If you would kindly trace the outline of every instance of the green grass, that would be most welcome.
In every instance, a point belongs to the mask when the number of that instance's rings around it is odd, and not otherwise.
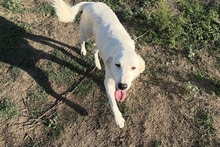
[[[1,98],[0,103],[0,118],[9,119],[10,119],[18,115],[19,114],[19,110],[18,109],[14,103],[10,102],[11,101],[5,98]]]
[[[8,11],[11,12],[16,13],[23,14],[29,11],[28,10],[28,9],[23,7],[20,2],[20,0],[0,0],[0,5]]]
[[[123,116],[123,117],[127,117],[131,115],[131,109],[124,103],[117,103],[118,106]]]
[[[212,115],[209,111],[205,110],[202,109],[202,110],[198,112],[197,117],[195,121],[195,123],[198,128],[199,132],[198,131],[199,136],[198,138],[197,145],[200,147],[212,146],[212,142],[216,140],[214,139],[212,139],[216,137],[217,130],[213,123],[213,120]]]
[[[181,0],[177,3],[177,12],[175,13],[172,12],[170,7],[166,1],[160,1],[156,0],[148,1],[140,1],[136,0],[138,1],[134,1],[132,6],[129,6],[130,3],[127,1],[118,2],[109,4],[113,9],[120,5],[120,12],[116,12],[120,19],[128,23],[128,25],[136,30],[131,30],[136,36],[140,36],[142,34],[147,31],[146,35],[140,39],[140,42],[147,41],[148,43],[160,45],[164,46],[170,49],[175,48],[179,50],[185,50],[189,52],[191,48],[192,50],[189,54],[191,57],[194,50],[198,50],[204,48],[212,48],[219,49],[220,45],[219,42],[220,38],[220,34],[219,27],[220,29],[219,15],[220,3],[207,4],[202,2],[198,0]],[[103,1],[105,2],[110,3],[107,1]]]
[[[31,118],[36,119],[38,118],[44,113],[45,109],[45,105],[44,105],[47,99],[48,94],[46,93],[44,89],[40,87],[36,87],[36,91],[29,91],[27,94],[27,101],[29,109],[29,114]]]
[[[37,14],[38,13],[45,13],[43,14],[54,16],[55,15],[55,11],[51,4],[51,2],[44,2],[42,3],[41,3],[39,7],[35,10]]]
[[[162,142],[158,140],[154,140],[152,143],[152,147],[160,147],[162,143]]]
[[[219,12],[220,5],[219,3],[209,4],[205,4],[201,2],[196,0],[190,1],[191,0],[188,0],[184,1],[180,1],[179,5],[179,9],[182,13],[183,17],[187,19],[185,19],[186,24],[181,27],[185,29],[183,30],[187,33],[184,38],[187,39],[185,43],[186,44],[192,45],[196,49],[200,49],[206,47],[211,48],[215,47],[218,48],[219,46],[219,41],[220,37],[219,28],[220,24],[219,19],[219,15],[218,10]]]
[[[184,87],[185,87],[185,96],[187,100],[189,97],[193,97],[193,98],[197,97],[199,91],[198,87],[192,84],[190,83],[192,82],[187,82],[189,83],[186,83]]]
[[[54,118],[49,119],[47,123],[46,124],[48,132],[48,137],[50,141],[55,141],[59,136],[64,129],[64,125],[61,119],[56,115],[57,116],[52,117]]]
[[[32,141],[30,141],[23,146],[25,147],[43,147],[43,145],[41,145],[40,141],[30,140]]]
[[[22,75],[22,70],[19,68],[14,66],[9,69],[10,74],[14,81]]]
[[[202,70],[199,70],[195,72],[192,78],[192,80],[196,82],[205,90],[206,90],[206,92],[210,93],[210,94],[219,96],[220,94],[220,90],[219,79],[215,77],[211,77],[213,76],[208,73]]]
[[[80,84],[74,92],[74,94],[77,96],[75,97],[81,98],[79,97],[84,97],[93,92],[95,89],[96,88],[98,87],[96,83],[90,79],[86,79],[83,83]]]
[[[5,20],[2,20],[0,31],[0,39],[1,37],[0,44],[0,51],[4,51],[2,50],[8,48],[14,49],[20,47],[18,46],[20,43],[24,43],[27,42],[23,39],[22,39],[26,32],[32,32],[31,26],[30,25],[26,23],[20,22],[16,19],[19,19],[17,18],[16,17],[12,19],[13,22],[14,20],[16,24],[10,22]],[[17,53],[16,51],[15,53]]]

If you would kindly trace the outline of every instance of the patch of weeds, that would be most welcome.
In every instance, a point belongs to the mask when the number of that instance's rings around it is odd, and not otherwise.
[[[125,3],[129,1],[130,0],[98,0],[105,3],[111,8],[111,9],[115,11],[116,10],[120,10],[120,6],[121,8]]]
[[[14,82],[20,77],[21,77],[22,73],[22,70],[19,68],[15,66],[7,67],[6,64],[0,62],[0,68],[3,69],[7,69],[7,71],[0,72],[1,77],[0,78],[0,85],[1,83],[0,93],[9,87],[7,86],[11,86],[9,85]]]
[[[185,96],[187,100],[189,97],[191,97],[195,98],[198,94],[199,90],[198,87],[192,84],[191,84],[190,80],[189,82],[185,84],[184,89],[185,87]]]
[[[48,95],[43,89],[44,88],[39,87],[38,89],[37,87],[37,90],[33,92],[31,91],[27,93],[27,97],[29,109],[30,109],[29,111],[30,115],[32,118],[36,118],[40,117],[43,113],[44,109],[42,108],[44,108],[44,104]]]
[[[186,49],[188,53],[188,58],[193,59],[194,58],[196,54],[192,46],[190,44]]]
[[[94,41],[90,40],[91,41],[86,42],[85,47],[87,51],[92,52],[94,47]]]
[[[76,75],[68,68],[64,66],[61,66],[54,70],[55,66],[54,65],[53,70],[49,71],[46,72],[48,72],[48,76],[50,80],[54,82],[59,86],[61,86],[65,84],[68,86],[71,86],[71,82],[69,81],[74,81],[77,79],[73,76]]]
[[[49,120],[46,125],[47,125],[48,131],[49,129],[48,136],[50,141],[53,141],[57,139],[61,133],[64,128],[64,125],[60,123],[60,118],[57,116],[52,117],[54,118],[49,119]]]
[[[178,42],[177,41],[183,31],[183,29],[180,25],[184,23],[184,19],[180,16],[177,16],[171,13],[170,7],[166,4],[164,2],[160,2],[157,6],[156,11],[152,14],[152,18],[153,22],[151,22],[154,27],[150,30],[149,34],[150,34],[149,39],[154,43],[156,43],[162,45],[176,46]]]
[[[79,23],[80,21],[81,16],[82,12],[79,12],[75,17],[74,22],[75,22]]]
[[[193,80],[202,86],[205,91],[211,94],[219,96],[220,94],[220,84],[219,79],[217,79],[211,76],[207,73],[205,71],[199,70],[197,71],[196,71],[194,75],[192,80]]]
[[[208,111],[204,110],[200,110],[202,111],[199,111],[195,120],[195,123],[199,130],[198,133],[199,133],[199,137],[197,142],[198,146],[204,147],[205,146],[212,146],[212,143],[215,142],[216,134],[217,130],[213,123],[213,121],[212,114]]]
[[[196,72],[194,77],[199,81],[203,80],[204,82],[204,79],[208,79],[208,78],[205,72],[201,70],[200,70],[196,71]]]
[[[155,140],[152,141],[152,147],[160,147],[162,143],[161,141],[155,139]]]
[[[22,70],[19,68],[14,66],[10,68],[9,69],[10,74],[14,81],[21,76],[21,74]]]
[[[39,142],[41,141],[30,140],[32,141],[30,141],[23,146],[25,147],[43,147],[43,145]]]
[[[18,109],[15,104],[14,104],[7,99],[5,98],[4,98],[0,100],[0,118],[10,119],[18,115],[19,113]]]
[[[22,22],[18,22],[17,26],[21,28],[25,33],[32,33],[33,31],[33,30],[30,24]]]
[[[129,107],[125,105],[127,104],[123,103],[118,103],[118,105],[119,109],[124,117],[129,117],[127,116],[131,115],[131,111]]]
[[[219,96],[220,96],[220,79],[219,81],[218,79],[214,81],[215,86],[213,90],[213,94]]]
[[[80,80],[80,76],[78,76],[77,71],[82,69],[81,65],[76,61],[72,59],[71,58],[71,57],[67,55],[62,53],[62,52],[58,50],[54,50],[51,54],[54,55],[55,58],[59,58],[61,62],[60,64],[56,62],[52,62],[53,60],[53,59],[45,64],[40,65],[40,68],[44,70],[48,77],[50,81],[54,82],[59,86],[65,85],[67,86],[71,86],[71,84],[75,83],[79,78]],[[66,63],[65,65],[62,63]]]
[[[78,97],[84,97],[93,91],[96,86],[96,83],[90,79],[87,79],[81,83],[76,89],[74,92],[74,94]]]
[[[85,117],[80,115],[81,116],[77,115],[78,117],[77,116],[75,123],[76,121],[76,124],[83,122],[83,121]]]
[[[121,15],[123,16],[121,16],[124,20],[131,21],[133,19],[134,15],[133,11],[128,7],[123,10]]]
[[[0,3],[0,5],[9,11],[14,12],[12,13],[16,13],[25,14],[23,13],[28,12],[28,9],[23,7],[22,6],[20,2],[20,0],[2,0]]]
[[[41,4],[36,10],[37,13],[45,13],[43,14],[54,16],[55,15],[55,11],[52,5],[51,6],[51,2],[43,2],[45,3],[41,3]]]
[[[195,0],[181,0],[178,4],[178,8],[182,15],[185,19],[186,23],[181,25],[186,33],[183,37],[185,46],[190,45],[195,49],[200,49],[203,47],[211,47],[209,48],[217,47],[219,44],[220,36],[219,27],[220,29],[219,15],[220,3],[216,2],[212,4],[208,4],[201,2],[203,1]]]
[[[4,21],[0,24],[0,39],[1,37],[0,44],[0,51],[3,51],[3,49],[14,49],[19,47],[19,44],[24,43],[25,43],[23,37],[27,32],[31,32],[32,30],[30,25],[26,23],[17,22],[17,24],[16,24],[6,21],[2,20]]]
[[[102,122],[98,121],[96,121],[96,126],[95,127],[97,130],[101,130],[103,127]]]
[[[130,30],[134,36],[140,36],[141,34],[145,34],[138,40],[138,44],[141,42],[146,42],[154,44],[161,45],[170,49],[175,48],[182,50],[187,50],[189,58],[193,58],[197,50],[204,48],[219,48],[220,46],[219,42],[220,38],[220,25],[219,17],[220,2],[215,2],[212,4],[208,3],[204,3],[198,0],[182,0],[176,3],[177,7],[175,14],[172,10],[173,8],[165,1],[161,1],[153,0],[151,1],[133,1],[132,3],[126,2],[122,3],[121,12],[122,13],[116,13],[120,19],[124,21],[132,28],[139,28],[134,30]]]

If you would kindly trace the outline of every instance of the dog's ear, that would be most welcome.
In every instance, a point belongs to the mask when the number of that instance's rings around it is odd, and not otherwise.
[[[110,65],[113,59],[113,57],[108,57],[106,61],[106,65],[108,69],[109,68],[110,70]]]
[[[139,69],[141,74],[145,69],[145,62],[141,56],[139,56],[140,65]]]

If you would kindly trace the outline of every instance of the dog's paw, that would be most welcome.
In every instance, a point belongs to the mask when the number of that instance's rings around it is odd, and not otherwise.
[[[80,54],[84,56],[86,55],[86,50],[81,50]]]
[[[96,62],[95,63],[96,67],[100,70],[101,70],[101,66],[99,61],[98,61]]]
[[[115,118],[116,124],[120,127],[118,128],[123,128],[124,126],[125,121],[123,117],[121,116],[116,116]]]
[[[84,45],[81,46],[81,50],[80,54],[85,56],[87,52]]]

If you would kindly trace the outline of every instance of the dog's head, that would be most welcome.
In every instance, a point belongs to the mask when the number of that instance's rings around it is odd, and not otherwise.
[[[125,51],[121,50],[123,51],[118,52],[112,56],[108,57],[108,58],[106,61],[106,65],[111,75],[115,82],[116,91],[115,94],[116,100],[121,101],[123,101],[124,100],[126,95],[125,92],[125,91],[129,89],[133,80],[137,77],[139,76],[139,74],[143,72],[145,68],[145,63],[143,59],[133,51]]]

